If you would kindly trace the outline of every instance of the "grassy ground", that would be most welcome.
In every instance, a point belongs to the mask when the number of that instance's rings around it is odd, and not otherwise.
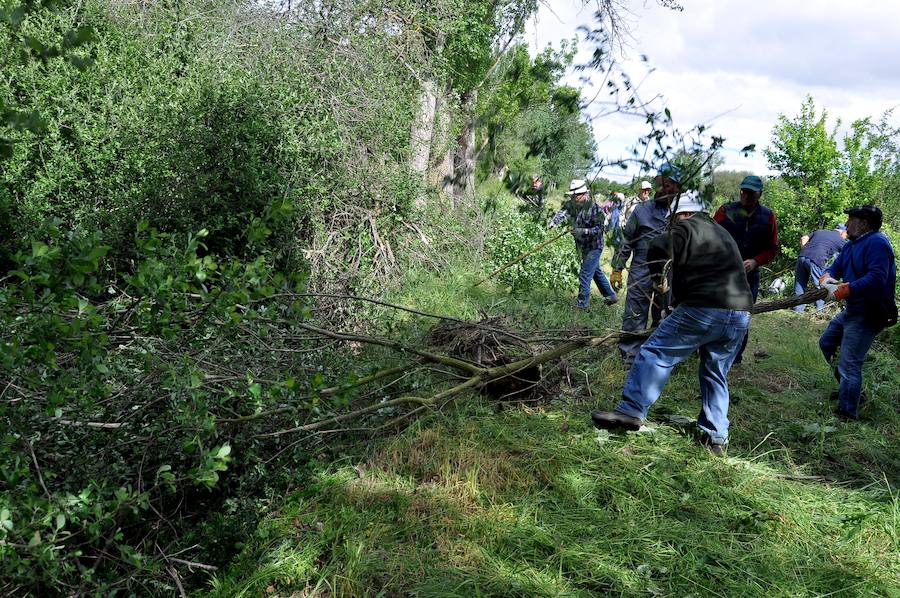
[[[900,388],[898,359],[876,350],[865,371],[870,400],[859,423],[840,423],[832,416],[827,396],[834,383],[816,348],[816,339],[825,322],[783,311],[755,317],[745,364],[732,371],[732,437],[727,458],[715,458],[696,445],[689,423],[699,409],[695,360],[679,367],[650,416],[650,426],[637,433],[610,435],[593,430],[588,415],[592,408],[611,408],[620,392],[624,375],[615,352],[584,352],[549,370],[545,397],[532,403],[499,403],[475,396],[417,422],[399,436],[348,448],[341,459],[319,465],[314,484],[286,498],[282,507],[265,520],[232,567],[212,580],[211,596],[594,596],[900,596],[900,496],[900,418],[896,406]],[[563,289],[513,297],[493,287],[469,291],[468,277],[448,271],[442,279],[411,277],[398,301],[425,310],[468,318],[504,314],[521,330],[616,327],[622,309],[596,305],[588,314],[571,312],[571,291]]]

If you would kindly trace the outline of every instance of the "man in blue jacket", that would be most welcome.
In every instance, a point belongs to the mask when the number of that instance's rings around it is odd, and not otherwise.
[[[649,317],[651,328],[655,328],[662,319],[662,312],[665,302],[658,297],[651,278],[647,254],[650,243],[654,238],[665,231],[669,222],[670,204],[683,190],[681,183],[682,172],[676,165],[664,164],[655,180],[659,188],[653,200],[638,204],[627,221],[622,231],[624,242],[613,257],[612,264],[613,271],[610,280],[613,289],[620,290],[623,284],[622,273],[630,257],[631,262],[628,277],[628,288],[623,315],[622,332],[641,332],[647,327]],[[626,369],[631,367],[644,339],[640,337],[624,337],[618,345]]]
[[[839,383],[837,416],[842,419],[858,419],[859,413],[864,359],[876,336],[888,323],[888,315],[892,311],[896,319],[894,292],[896,281],[896,266],[894,253],[887,237],[880,232],[883,217],[879,208],[871,205],[863,205],[846,210],[849,217],[846,224],[849,240],[833,264],[824,271],[819,283],[829,291],[828,299],[845,301],[844,309],[833,318],[820,338],[819,345],[826,360],[831,364],[839,348],[840,352],[836,373]]]

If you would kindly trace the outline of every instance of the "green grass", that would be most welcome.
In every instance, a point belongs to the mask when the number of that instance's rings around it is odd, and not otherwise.
[[[896,490],[900,474],[900,423],[896,403],[900,388],[897,358],[876,350],[864,373],[871,398],[859,423],[839,423],[831,414],[827,396],[834,382],[815,345],[824,322],[781,311],[755,318],[745,364],[732,372],[732,437],[727,458],[715,458],[696,444],[690,429],[668,422],[671,415],[695,416],[699,407],[695,360],[680,365],[652,413],[648,431],[611,436],[591,428],[589,410],[614,405],[625,376],[613,351],[587,351],[567,359],[566,373],[548,367],[548,397],[538,404],[500,404],[475,396],[419,421],[398,436],[373,443],[358,443],[337,461],[319,465],[314,484],[286,498],[280,511],[268,515],[233,566],[213,579],[212,596],[599,596],[900,596],[900,499]],[[570,311],[572,290],[536,292],[513,298],[495,286],[469,290],[470,278],[450,271],[440,280],[412,275],[395,301],[430,311],[468,318],[504,314],[522,330],[615,327],[621,310],[596,305],[587,315]],[[397,316],[412,339],[425,325],[407,316]],[[753,358],[762,349],[770,356]]]

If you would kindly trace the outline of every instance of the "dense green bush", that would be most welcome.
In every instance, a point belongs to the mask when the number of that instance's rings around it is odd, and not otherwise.
[[[498,276],[499,280],[516,289],[522,290],[539,287],[548,288],[570,287],[575,289],[580,262],[570,236],[565,236],[506,270]],[[505,208],[497,216],[493,231],[487,241],[487,248],[492,268],[498,268],[541,243],[559,234],[561,229],[547,230],[544,221],[535,222],[533,216]]]
[[[0,579],[40,595],[123,588],[145,595],[148,584],[167,579],[165,549],[186,530],[161,523],[198,515],[220,499],[211,491],[234,458],[242,470],[261,467],[257,459],[273,445],[252,438],[252,416],[245,424],[242,417],[277,406],[291,405],[291,414],[314,408],[304,398],[319,381],[305,374],[309,356],[277,352],[297,321],[309,316],[304,304],[276,297],[302,289],[302,280],[277,275],[263,256],[247,262],[213,259],[203,246],[208,233],[171,237],[140,225],[134,248],[135,272],[120,279],[109,268],[108,251],[98,234],[81,234],[50,227],[28,252],[15,255],[14,283],[0,285],[0,371],[5,384],[0,412],[4,427],[0,434]]]
[[[301,249],[323,243],[335,232],[353,239],[377,229],[388,239],[397,218],[408,216],[418,189],[406,166],[416,80],[394,60],[386,37],[353,32],[352,13],[344,25],[353,42],[343,50],[309,36],[315,22],[294,24],[263,13],[251,2],[218,3],[205,0],[141,5],[90,0],[78,11],[42,12],[27,21],[28,32],[50,38],[86,22],[96,34],[90,68],[82,70],[65,61],[15,63],[0,83],[0,96],[10,107],[34,107],[48,126],[43,132],[18,131],[11,159],[0,162],[0,251],[9,258],[49,216],[72,226],[99,230],[119,264],[128,258],[136,223],[144,219],[163,232],[187,232],[202,227],[210,231],[207,250],[218,255],[251,256],[248,227],[276,203],[292,213],[264,242],[281,256],[283,267],[296,267]],[[322,263],[314,263],[314,276],[331,263],[351,261],[367,265],[373,255],[346,257],[356,243],[338,243]]]

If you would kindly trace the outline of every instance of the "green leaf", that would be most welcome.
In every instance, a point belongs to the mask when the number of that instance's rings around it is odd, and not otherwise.
[[[64,514],[61,513],[56,516],[55,525],[56,532],[60,530],[65,526],[66,522],[66,518]]]
[[[231,452],[231,448],[229,444],[225,444],[220,447],[216,453],[214,458],[219,459],[224,459],[229,456]]]
[[[41,242],[37,241],[32,241],[32,257],[37,258],[45,256],[49,251],[49,247],[45,244]]]
[[[42,539],[39,531],[36,530],[31,538],[28,543],[28,547],[34,547],[38,546],[42,543]]]

